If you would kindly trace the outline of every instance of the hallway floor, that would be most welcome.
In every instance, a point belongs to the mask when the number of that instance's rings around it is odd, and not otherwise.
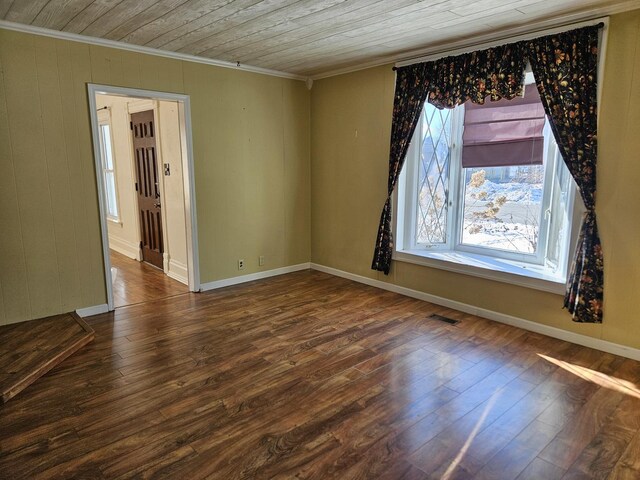
[[[132,259],[110,249],[110,256],[111,260],[114,303],[116,308],[165,298],[189,292],[187,286],[165,275],[163,271],[143,262]]]

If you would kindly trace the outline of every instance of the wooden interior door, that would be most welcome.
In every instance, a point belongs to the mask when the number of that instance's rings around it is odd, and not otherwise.
[[[135,159],[136,181],[136,187],[140,219],[142,260],[163,270],[163,239],[160,192],[159,183],[161,179],[156,157],[156,133],[153,110],[131,114],[131,126]]]

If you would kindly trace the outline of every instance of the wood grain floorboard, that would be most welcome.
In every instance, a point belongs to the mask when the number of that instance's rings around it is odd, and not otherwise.
[[[169,277],[161,270],[146,263],[131,259],[110,249],[110,257],[112,269],[112,281],[114,304],[115,308],[144,302],[148,302],[185,293],[189,291],[188,287]]]
[[[63,478],[162,478],[191,479],[280,478],[317,479],[509,479],[640,478],[640,363],[317,272],[304,271],[200,294],[185,293],[138,303],[88,319],[97,339],[0,409],[0,479]],[[460,321],[453,325],[429,318],[434,312]],[[42,339],[45,333],[36,327],[33,338]],[[7,348],[1,354],[12,359]]]

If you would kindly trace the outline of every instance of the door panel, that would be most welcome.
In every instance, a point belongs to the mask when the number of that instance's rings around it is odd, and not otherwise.
[[[161,203],[159,183],[160,179],[156,156],[156,143],[154,117],[153,110],[131,114],[131,126],[133,141],[136,177],[136,187],[140,220],[142,257],[144,261],[162,269],[163,265],[163,237],[161,215]]]

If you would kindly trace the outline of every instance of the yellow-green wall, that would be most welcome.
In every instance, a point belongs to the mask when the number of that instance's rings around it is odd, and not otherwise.
[[[595,325],[574,324],[561,306],[561,296],[396,261],[389,278],[370,269],[373,244],[385,191],[394,77],[390,65],[316,81],[310,94],[302,82],[26,34],[0,30],[0,325],[105,303],[106,299],[86,83],[96,83],[181,93],[191,95],[201,274],[202,283],[239,275],[236,260],[243,257],[247,264],[243,274],[311,261],[337,269],[640,349],[640,320],[634,300],[640,285],[640,187],[640,30],[640,10],[611,17],[599,130],[598,213],[606,263],[604,324]],[[257,266],[258,255],[265,255],[266,266]]]
[[[386,194],[389,143],[394,85],[394,76],[390,65],[316,81],[313,86],[311,101],[311,148],[312,262],[491,310],[640,349],[640,314],[636,304],[640,283],[640,106],[640,10],[612,16],[609,31],[599,128],[599,157],[597,210],[605,257],[605,316],[603,325],[575,324],[562,306],[562,296],[403,262],[394,262],[390,276],[372,271],[370,267],[379,216]]]
[[[89,116],[87,82],[186,94],[191,97],[201,279],[203,283],[225,278],[302,263],[310,260],[309,92],[303,82],[15,32],[0,29],[0,325],[106,303],[97,195]],[[245,258],[246,268],[240,273],[237,268],[238,258]],[[258,267],[258,256],[265,255],[265,266]]]

